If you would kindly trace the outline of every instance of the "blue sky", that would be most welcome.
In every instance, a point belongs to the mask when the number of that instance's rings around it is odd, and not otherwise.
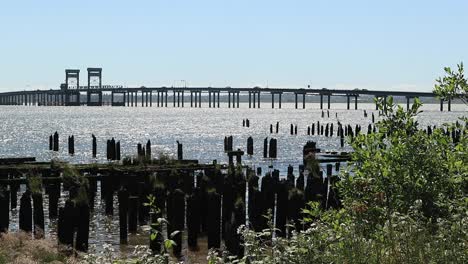
[[[443,66],[454,66],[461,61],[468,61],[468,0],[424,1],[380,1],[362,0],[344,1],[291,0],[287,1],[263,0],[229,0],[103,1],[26,1],[16,0],[0,2],[0,91],[46,88],[57,88],[64,81],[64,68],[78,68],[82,70],[81,78],[84,85],[87,67],[103,67],[103,84],[161,86],[182,85],[181,80],[186,80],[189,86],[239,86],[302,87],[309,84],[314,88],[353,88],[431,91],[436,77],[443,74]]]

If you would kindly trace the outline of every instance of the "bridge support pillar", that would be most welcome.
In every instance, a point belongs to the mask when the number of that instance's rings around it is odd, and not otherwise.
[[[330,99],[331,95],[329,93],[327,97],[328,97],[328,102],[327,109],[330,109]]]
[[[408,112],[409,108],[410,102],[410,97],[407,96],[406,99],[406,109]]]
[[[209,108],[211,108],[211,98],[212,94],[211,91],[208,91],[209,98],[208,102],[209,100]]]
[[[249,93],[249,108],[251,108],[251,94],[252,94],[249,90],[248,95]]]
[[[357,95],[353,96],[355,97],[355,110],[359,109],[358,108],[358,96]]]
[[[218,91],[217,94],[217,107],[220,108],[220,91]]]
[[[253,92],[253,108],[256,108],[256,92]]]
[[[298,107],[297,93],[295,93],[295,109],[299,108]]]
[[[177,92],[173,91],[173,107],[176,107],[176,93]]]
[[[303,102],[303,109],[305,109],[305,95],[307,94],[303,93],[302,97],[304,98],[302,98]]]
[[[258,108],[260,108],[260,103],[261,101],[260,96],[261,92],[259,90],[258,92]]]
[[[237,108],[241,107],[240,106],[240,93],[241,92],[237,91]]]
[[[323,109],[323,94],[320,94],[320,109]]]
[[[165,107],[168,107],[168,93],[167,89],[164,93],[165,99]]]
[[[271,93],[271,97],[272,109],[274,109],[274,93]]]
[[[231,92],[228,92],[228,108],[231,108]]]
[[[201,108],[201,104],[202,106],[201,101],[202,91],[199,91],[199,108]]]
[[[279,93],[279,109],[281,109],[282,97],[282,93]]]
[[[102,106],[102,91],[88,91],[87,94],[87,106]],[[98,101],[96,102],[94,102],[90,99],[92,99],[92,95],[97,95],[98,97]],[[57,102],[57,95],[55,95],[55,102]]]
[[[351,109],[350,108],[350,96],[349,95],[345,95],[347,96],[347,110]]]
[[[177,91],[177,107],[180,107],[180,91]]]

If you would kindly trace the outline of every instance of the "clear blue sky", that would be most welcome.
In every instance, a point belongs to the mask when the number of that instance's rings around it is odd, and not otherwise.
[[[425,1],[395,0],[390,1],[364,0],[323,1],[313,0],[282,1],[268,0],[216,0],[88,1],[16,0],[1,2],[0,7],[0,91],[46,88],[56,88],[64,81],[64,68],[78,68],[82,70],[81,79],[85,84],[87,67],[103,67],[103,84],[161,86],[182,85],[181,80],[186,80],[189,86],[267,86],[273,87],[286,86],[302,87],[308,84],[315,88],[356,88],[431,91],[435,78],[443,73],[443,66],[454,66],[461,61],[468,63],[468,0]]]

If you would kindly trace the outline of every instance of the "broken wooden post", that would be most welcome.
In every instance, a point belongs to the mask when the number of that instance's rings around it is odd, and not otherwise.
[[[175,141],[177,142],[177,154],[178,160],[183,160],[183,144],[179,143],[179,141]]]
[[[253,138],[251,137],[250,136],[247,140],[247,154],[249,155],[253,155]]]
[[[44,237],[44,220],[43,201],[42,192],[36,192],[32,193],[33,204],[33,208],[34,232],[34,236],[36,239],[40,239]]]
[[[59,135],[57,131],[54,133],[53,142],[54,140],[53,149],[55,151],[59,151]]]
[[[19,223],[19,229],[26,232],[31,232],[32,230],[32,213],[31,196],[31,192],[27,189],[23,194],[20,199]]]
[[[208,209],[207,219],[208,223],[207,225],[208,241],[208,249],[215,248],[220,248],[221,236],[220,228],[221,222],[221,196],[214,191],[210,191],[207,195]]]
[[[89,206],[86,202],[84,203],[77,204],[77,205],[75,209],[77,218],[76,219],[76,223],[77,231],[75,245],[76,250],[80,251],[85,252],[88,250],[89,240],[89,233],[90,211]]]
[[[265,138],[264,141],[263,156],[265,158],[269,157],[268,156],[268,138]]]
[[[276,159],[277,157],[277,140],[272,138],[271,140],[270,138],[269,151],[269,157],[272,158]]]
[[[128,230],[128,211],[129,195],[128,191],[124,188],[123,188],[118,191],[119,213],[119,230],[120,244],[127,244]]]
[[[95,158],[96,158],[97,154],[97,142],[96,138],[94,134],[92,134],[92,157]]]
[[[146,156],[145,154],[147,160],[151,160],[152,153],[151,152],[151,142],[149,139],[146,144],[146,154],[145,152]]]
[[[1,187],[0,188],[0,233],[4,233],[8,231],[9,225],[9,216],[10,212],[9,208],[10,204],[10,191]]]

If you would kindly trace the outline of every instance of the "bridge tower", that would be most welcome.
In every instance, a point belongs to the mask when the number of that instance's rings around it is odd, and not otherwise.
[[[102,91],[100,90],[102,87],[102,68],[87,68],[88,75],[87,94],[87,105],[90,106],[102,106]],[[98,88],[96,89],[91,89],[91,78],[97,78],[99,82],[98,86],[97,87],[93,86],[93,88]],[[97,95],[98,97],[98,101],[96,102],[92,102],[91,99],[92,95]]]
[[[61,85],[61,89],[65,94],[65,105],[68,106],[75,106],[80,105],[80,96],[79,87],[80,89],[79,80],[79,76],[80,70],[78,69],[66,69],[65,72],[66,76],[65,79],[65,83]],[[76,81],[76,90],[70,90],[69,87],[69,80],[71,79],[75,79]],[[75,100],[70,100],[73,98]]]

